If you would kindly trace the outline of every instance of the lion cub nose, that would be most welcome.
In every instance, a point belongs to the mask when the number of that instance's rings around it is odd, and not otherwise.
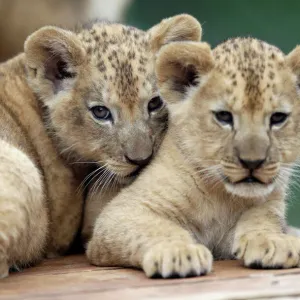
[[[246,160],[239,158],[239,160],[243,167],[250,170],[254,170],[260,168],[263,164],[265,161],[265,159],[255,160]]]
[[[128,157],[130,156],[125,155],[126,160],[130,163],[136,165],[140,167],[143,167],[147,165],[150,161],[152,157],[152,152],[148,157],[144,158],[138,158],[140,159],[132,158]]]

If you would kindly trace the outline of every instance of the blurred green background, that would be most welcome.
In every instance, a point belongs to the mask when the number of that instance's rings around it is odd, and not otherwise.
[[[196,17],[201,23],[203,27],[203,39],[214,46],[226,39],[230,37],[241,36],[252,36],[266,41],[269,43],[274,44],[287,53],[293,49],[300,41],[300,1],[294,0],[197,0],[154,0],[150,1],[142,0],[136,0],[129,8],[126,15],[125,22],[143,29],[147,29],[164,18],[180,13],[189,13]],[[288,219],[290,224],[300,226],[300,189],[298,189],[296,181],[294,180],[289,197]]]

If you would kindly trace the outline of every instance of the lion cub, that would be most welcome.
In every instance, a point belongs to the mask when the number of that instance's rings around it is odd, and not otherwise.
[[[129,184],[157,151],[167,127],[168,113],[164,104],[158,95],[154,69],[155,56],[161,46],[170,42],[183,40],[200,41],[201,27],[197,20],[188,15],[179,15],[162,21],[146,32],[125,25],[101,22],[91,23],[72,32],[55,27],[45,27],[32,34],[25,43],[25,52],[4,64],[0,65],[0,196],[0,278],[8,275],[9,267],[25,265],[40,259],[45,252],[50,256],[64,253],[69,247],[79,227],[82,215],[83,197],[79,188],[85,174],[91,172],[90,168],[96,170],[91,176],[97,176],[96,186],[102,183],[103,177],[113,174],[115,193],[125,184]],[[88,229],[92,227],[98,208],[111,197],[111,193],[101,194],[101,200],[95,203],[92,192],[86,207],[95,214],[84,219]]]
[[[259,40],[248,38],[236,38],[221,44],[212,51],[206,43],[182,42],[164,46],[158,56],[156,69],[161,96],[168,102],[170,111],[170,123],[169,130],[158,154],[153,162],[139,178],[109,203],[97,220],[92,238],[87,249],[87,255],[92,264],[106,266],[116,265],[141,267],[149,277],[160,276],[164,278],[176,276],[182,277],[203,275],[211,271],[213,259],[228,259],[236,257],[249,267],[276,268],[299,267],[300,239],[284,234],[285,196],[292,167],[299,152],[300,142],[300,96],[298,76],[300,72],[300,46],[287,56],[275,47]]]

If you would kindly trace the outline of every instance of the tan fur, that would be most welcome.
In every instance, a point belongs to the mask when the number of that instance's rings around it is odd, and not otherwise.
[[[55,33],[49,28],[45,31],[36,32],[41,38],[35,40],[42,44],[47,45],[47,41],[55,39],[56,43],[50,53],[54,58],[53,51],[60,52],[70,68],[77,76],[66,84],[66,93],[60,95],[64,97],[53,101],[52,88],[48,81],[43,80],[43,72],[31,78],[31,84],[39,95],[43,97],[46,104],[49,108],[49,125],[55,132],[55,136],[61,150],[70,163],[74,163],[78,166],[90,166],[92,170],[85,179],[85,184],[91,183],[90,191],[86,202],[82,234],[85,240],[90,237],[96,218],[103,206],[125,186],[131,183],[136,177],[141,168],[133,163],[127,161],[126,156],[136,160],[142,159],[155,154],[160,145],[167,126],[168,114],[165,105],[150,114],[147,108],[149,102],[158,95],[154,70],[154,64],[155,56],[160,47],[172,41],[183,40],[199,41],[201,37],[201,26],[194,18],[188,15],[179,15],[164,20],[146,32],[130,27],[119,24],[101,23],[92,24],[77,35],[69,33],[68,35],[55,29]],[[30,38],[26,47],[30,46],[32,57],[28,57],[33,76],[39,60],[43,63],[48,51],[40,52],[41,47],[30,42]],[[113,122],[104,122],[93,117],[89,108],[96,105],[102,105],[110,109],[113,115]],[[61,44],[67,44],[69,48],[67,52],[59,48]]]
[[[299,55],[297,49],[286,57],[275,47],[254,39],[237,38],[227,41],[211,51],[207,44],[189,42],[173,43],[162,48],[158,57],[156,68],[160,93],[169,104],[171,118],[168,132],[155,159],[131,186],[125,189],[106,206],[97,220],[92,238],[87,249],[87,257],[94,265],[109,266],[115,265],[141,267],[148,276],[182,277],[206,274],[212,270],[212,256],[216,259],[226,259],[236,257],[243,260],[245,266],[269,268],[287,268],[299,266],[300,239],[283,234],[285,211],[284,197],[292,167],[299,152],[300,140],[300,100],[298,87]],[[276,112],[289,113],[287,120],[276,125],[269,125]],[[230,112],[233,117],[232,125],[217,117],[220,111]],[[260,161],[261,165],[253,169],[246,168],[245,163]],[[260,183],[245,181],[255,177]]]
[[[81,208],[81,196],[73,193],[78,185],[71,171],[66,167],[64,162],[59,156],[45,129],[42,119],[42,110],[38,101],[29,88],[26,80],[24,60],[23,54],[0,66],[0,112],[1,116],[0,147],[1,188],[0,199],[0,211],[1,215],[0,228],[0,247],[1,251],[0,264],[0,277],[8,275],[8,267],[14,265],[26,265],[41,259],[47,245],[47,253],[53,253],[64,252],[69,246],[79,225]]]
[[[41,29],[33,34],[26,40],[24,53],[0,66],[0,111],[1,115],[0,136],[0,182],[1,186],[0,199],[0,277],[6,276],[11,265],[26,265],[42,258],[45,252],[49,257],[62,253],[68,249],[80,225],[83,201],[80,183],[87,174],[95,177],[95,185],[90,194],[91,209],[95,213],[99,207],[124,185],[130,183],[135,177],[138,166],[126,160],[125,155],[132,160],[138,160],[150,154],[155,154],[162,140],[167,124],[168,113],[164,105],[149,114],[147,107],[150,100],[158,95],[154,71],[154,61],[157,49],[153,50],[152,45],[160,46],[174,40],[199,40],[201,35],[201,25],[189,15],[180,15],[163,22],[161,33],[159,24],[154,31],[143,32],[137,29],[119,24],[101,22],[91,23],[73,32],[50,26]],[[100,202],[93,202],[93,193],[101,182],[103,174],[107,175],[111,173],[116,177],[115,190],[109,190],[103,200],[100,192]],[[109,122],[96,119],[90,109],[96,105],[106,106],[113,111],[114,120]],[[190,28],[181,32],[181,25]],[[88,226],[93,227],[94,216]],[[166,30],[166,24],[172,25]]]
[[[126,185],[132,182],[141,167],[127,160],[127,156],[134,160],[141,160],[155,154],[162,141],[167,124],[168,113],[164,105],[153,113],[148,113],[147,105],[158,94],[154,72],[154,61],[156,53],[160,47],[169,42],[180,40],[198,41],[201,37],[201,27],[197,20],[188,15],[179,15],[163,21],[146,32],[131,27],[113,23],[99,22],[88,24],[74,33],[53,27],[47,27],[36,32],[26,41],[25,50],[27,56],[30,85],[43,101],[48,110],[47,125],[55,133],[54,137],[62,154],[70,164],[75,164],[79,172],[83,174],[82,168],[89,168],[87,176],[81,187],[91,183],[90,192],[86,201],[82,234],[85,240],[90,237],[96,218],[104,205]],[[104,106],[111,111],[112,120],[106,121],[95,119],[90,110],[95,106]],[[59,62],[64,62],[66,70],[73,76],[64,80],[55,80],[55,73]]]

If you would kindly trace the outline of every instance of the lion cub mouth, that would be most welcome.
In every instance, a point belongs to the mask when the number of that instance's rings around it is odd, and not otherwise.
[[[276,180],[276,176],[271,179],[269,178],[267,182],[265,182],[261,180],[253,174],[250,173],[245,177],[236,181],[232,181],[227,176],[223,177],[226,190],[230,193],[237,196],[244,198],[256,198],[263,197],[267,195],[272,192],[274,188],[274,184]]]
[[[238,181],[233,184],[246,183],[252,183],[265,184],[267,184],[263,182],[254,176],[252,175],[250,175],[246,177],[241,180]]]
[[[234,185],[243,184],[253,184],[258,183],[256,184],[266,185],[271,183],[266,183],[262,181],[256,177],[251,174],[237,181],[232,182],[227,176],[224,176],[223,178],[225,182],[225,183]]]

